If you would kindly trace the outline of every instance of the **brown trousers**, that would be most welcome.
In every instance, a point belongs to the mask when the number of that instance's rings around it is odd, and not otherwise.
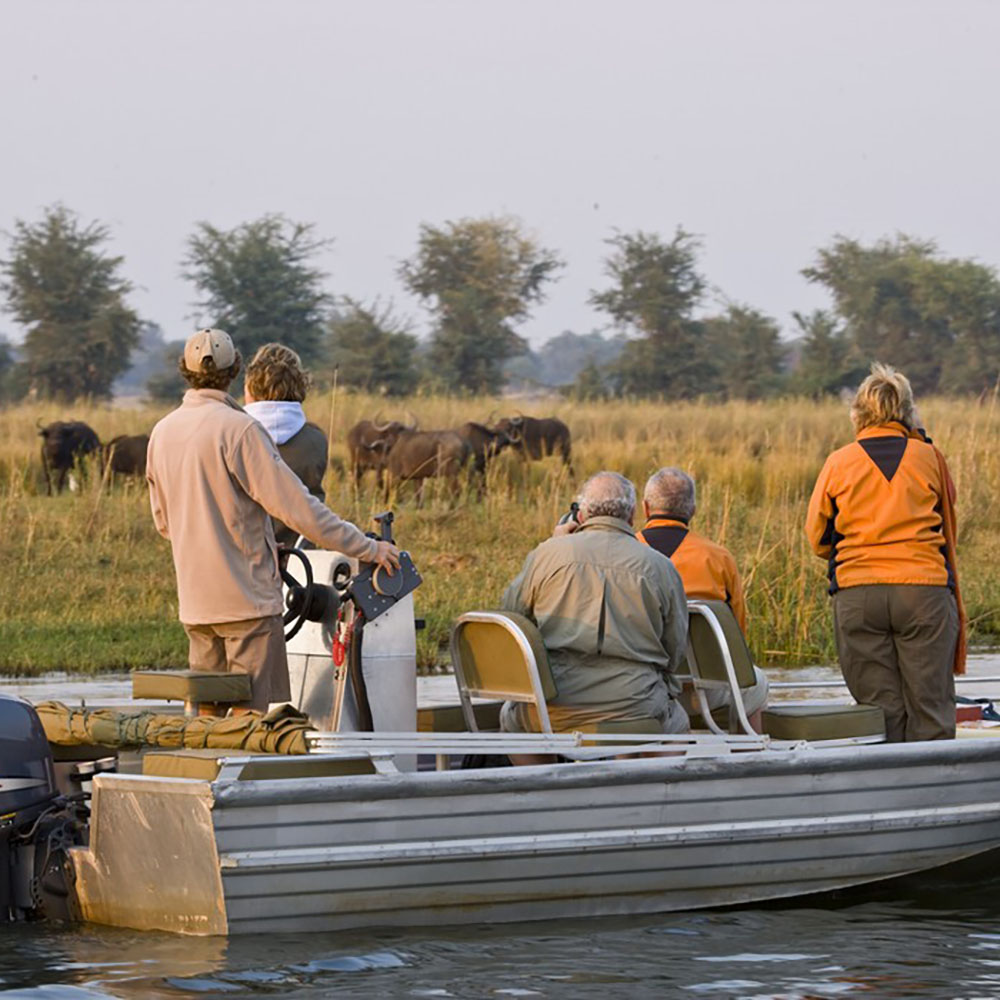
[[[954,595],[947,587],[916,585],[864,585],[839,590],[833,597],[835,634],[841,670],[847,685],[856,702],[877,705],[884,710],[887,741],[896,742],[954,738],[955,734],[955,692],[952,665],[958,633],[958,614]]]
[[[189,663],[192,670],[215,672],[242,672],[251,676],[252,701],[241,706],[267,712],[269,703],[290,701],[290,685],[282,617],[278,615],[243,621],[206,625],[184,625],[189,641]]]

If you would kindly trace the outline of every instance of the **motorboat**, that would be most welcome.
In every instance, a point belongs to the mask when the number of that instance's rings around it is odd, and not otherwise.
[[[643,731],[506,734],[488,731],[491,682],[486,660],[469,669],[460,662],[478,642],[493,661],[504,642],[487,629],[491,612],[469,620],[485,628],[452,640],[459,680],[455,711],[417,715],[413,590],[383,581],[336,553],[307,552],[309,587],[332,587],[337,597],[317,600],[293,579],[287,586],[292,611],[312,608],[288,646],[295,701],[310,718],[306,755],[256,754],[236,749],[150,749],[142,755],[139,773],[90,767],[91,792],[60,793],[51,750],[31,705],[0,696],[0,902],[11,916],[41,913],[123,927],[211,935],[524,920],[649,913],[789,898],[932,870],[1000,847],[1000,740],[983,738],[891,745],[865,733],[778,736],[716,727],[678,737]],[[531,663],[524,698],[544,698],[538,651],[501,621],[513,651]],[[514,767],[493,765],[508,755],[542,755],[544,762]]]

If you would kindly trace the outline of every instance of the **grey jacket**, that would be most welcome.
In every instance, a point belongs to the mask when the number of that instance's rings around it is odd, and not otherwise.
[[[681,692],[676,674],[683,671],[686,646],[688,611],[682,581],[667,557],[638,541],[628,523],[611,517],[594,517],[573,534],[547,539],[529,554],[521,571],[502,596],[502,608],[527,615],[539,626],[559,693],[549,706],[598,711],[610,719],[662,715],[665,701]]]
[[[274,534],[269,513],[319,546],[369,561],[375,555],[377,544],[314,498],[282,459],[265,429],[222,390],[187,390],[180,407],[163,418],[152,431],[147,457],[147,474],[153,518],[158,531],[171,542],[177,579],[180,621],[194,625],[240,621],[282,613],[283,609]]]
[[[279,453],[284,461],[300,479],[312,495],[321,501],[325,500],[323,480],[328,462],[328,445],[326,436],[317,425],[307,422],[299,431],[285,442],[277,446]],[[279,520],[274,522],[275,537],[278,542],[289,545],[294,544],[299,533],[288,527]]]

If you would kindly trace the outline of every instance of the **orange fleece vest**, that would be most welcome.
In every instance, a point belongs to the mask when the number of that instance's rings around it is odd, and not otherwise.
[[[729,603],[742,629],[746,631],[746,610],[741,581],[735,560],[727,549],[690,530],[684,522],[654,514],[637,536],[640,540],[670,558],[682,581],[686,597],[724,600]]]

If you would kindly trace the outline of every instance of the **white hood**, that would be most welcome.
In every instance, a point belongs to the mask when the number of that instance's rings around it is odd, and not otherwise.
[[[301,403],[290,401],[257,401],[244,405],[245,411],[262,424],[277,445],[284,444],[300,431],[307,421]]]

